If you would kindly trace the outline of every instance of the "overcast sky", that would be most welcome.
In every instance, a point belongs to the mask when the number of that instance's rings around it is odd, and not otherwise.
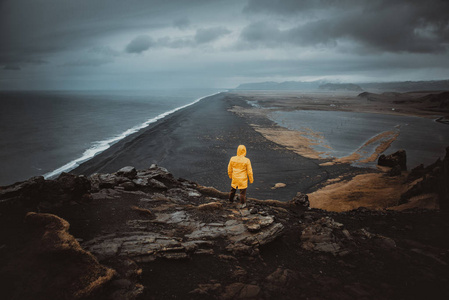
[[[183,0],[0,0],[0,89],[140,89],[193,87],[232,88],[241,83],[267,81],[306,81],[322,79],[337,82],[391,81],[449,79],[449,0],[259,0]]]

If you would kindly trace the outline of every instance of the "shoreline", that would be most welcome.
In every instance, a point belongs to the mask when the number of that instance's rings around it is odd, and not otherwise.
[[[243,99],[250,104],[251,108],[234,107],[232,111],[244,117],[250,115],[263,116],[273,121],[274,125],[268,127],[254,125],[253,128],[270,140],[282,145],[299,154],[314,159],[326,160],[325,165],[343,163],[348,163],[357,165],[375,162],[379,156],[393,144],[394,151],[401,149],[413,150],[415,145],[406,147],[411,141],[409,125],[419,121],[419,126],[434,127],[421,120],[428,119],[445,125],[445,118],[440,116],[446,113],[444,108],[436,110],[421,103],[427,109],[417,110],[418,104],[414,99],[407,101],[391,99],[383,95],[375,95],[382,99],[378,102],[348,93],[301,93],[273,91],[247,91],[243,92],[233,91],[234,96]],[[336,126],[341,127],[340,123],[352,118],[356,120],[359,113],[367,114],[367,121],[355,123],[363,127],[364,123],[370,124],[370,119],[379,120],[373,114],[378,114],[380,120],[390,125],[382,126],[375,130],[369,130],[369,126],[365,129],[373,135],[359,136],[355,143],[351,141],[353,149],[339,149],[334,138],[335,149],[329,145],[329,134],[338,134],[328,132],[316,124],[315,119],[307,118],[308,112],[319,117],[329,117],[329,122]],[[433,160],[421,161],[418,157],[431,154],[423,152],[412,155],[410,160],[412,168],[422,163],[427,164],[433,163],[438,157]],[[434,129],[440,129],[434,138],[445,140],[447,134],[442,132],[440,127]],[[294,118],[305,119],[300,127],[290,121]],[[444,156],[444,149],[446,145],[438,145],[434,144],[428,149],[441,147],[440,154]],[[348,128],[341,130],[340,134],[346,135],[345,130],[349,133]],[[401,100],[411,93],[403,93]],[[394,103],[397,109],[389,109]],[[409,102],[413,103],[414,107],[409,107]],[[403,138],[408,135],[407,141]],[[374,122],[373,126],[379,125]],[[358,134],[355,130],[353,134]]]
[[[364,206],[373,209],[385,209],[397,205],[403,187],[399,181],[382,178],[386,171],[363,164],[355,166],[351,165],[352,160],[372,161],[396,139],[397,132],[383,132],[369,139],[351,155],[338,159],[323,158],[317,155],[311,147],[315,140],[324,139],[310,130],[303,133],[282,127],[269,118],[266,111],[251,104],[248,99],[228,92],[223,92],[203,97],[194,103],[178,109],[144,128],[122,139],[101,153],[77,167],[70,173],[89,176],[94,173],[112,173],[126,166],[132,166],[138,169],[146,169],[153,164],[172,170],[174,176],[197,182],[203,186],[210,186],[224,192],[229,191],[230,185],[226,170],[229,158],[235,155],[238,144],[246,144],[255,174],[255,183],[249,186],[248,197],[269,200],[289,201],[299,192],[310,194],[311,207],[335,211],[345,210]],[[376,190],[395,191],[395,196],[386,201],[377,201]],[[372,156],[362,152],[369,146],[376,151]],[[311,139],[304,138],[304,133]]]
[[[326,143],[321,133],[313,131],[308,128],[300,130],[288,128],[274,121],[262,126],[258,124],[250,124],[254,129],[268,139],[300,155],[320,161],[320,167],[326,167],[350,164],[362,168],[370,168],[365,174],[346,174],[340,177],[332,177],[316,188],[309,191],[310,207],[340,212],[358,208],[362,206],[372,209],[395,209],[400,210],[415,207],[434,209],[439,207],[434,198],[407,205],[400,205],[401,195],[410,187],[403,184],[407,177],[408,171],[403,172],[399,177],[389,177],[384,175],[388,170],[375,165],[379,156],[390,148],[391,144],[396,141],[400,133],[398,127],[385,131],[381,130],[373,136],[369,137],[359,146],[346,155],[339,157],[326,157],[327,150],[333,150]],[[358,107],[351,109],[347,104],[355,100],[347,98],[342,99],[336,98],[303,101],[301,94],[296,95],[292,93],[234,93],[234,96],[244,100],[251,106],[248,108],[234,106],[231,111],[245,118],[252,116],[272,120],[269,113],[276,112],[288,112],[296,110],[304,110],[337,111],[357,113],[364,113],[369,112]],[[409,113],[385,110],[387,104],[383,103],[378,109],[368,113],[412,117],[418,117],[430,119],[429,114],[412,112]],[[425,162],[425,166],[434,162],[437,158],[434,160]],[[345,110],[336,108],[346,105]],[[403,147],[406,151],[414,148]],[[435,120],[434,113],[431,119]]]
[[[180,177],[195,181],[204,186],[211,186],[225,192],[230,189],[230,182],[226,172],[229,159],[234,155],[239,144],[245,144],[255,173],[255,183],[249,186],[248,197],[263,199],[273,199],[286,201],[294,197],[297,192],[308,193],[325,180],[343,175],[351,176],[368,172],[363,168],[357,168],[344,164],[332,166],[319,166],[322,161],[301,156],[287,148],[268,140],[261,134],[254,130],[251,124],[272,124],[273,122],[261,116],[252,116],[244,119],[230,111],[231,107],[238,106],[250,107],[247,103],[229,93],[221,93],[177,112],[126,138],[75,169],[70,173],[88,175],[95,173],[112,173],[125,166],[132,166],[138,169],[148,168],[153,163],[171,170],[175,177]],[[285,183],[286,187],[272,190],[276,183]]]
[[[126,130],[120,134],[103,140],[94,142],[97,146],[86,149],[83,153],[81,157],[77,158],[54,170],[42,175],[46,179],[50,179],[55,178],[64,172],[69,172],[75,169],[85,162],[89,161],[91,159],[97,155],[108,149],[113,145],[119,142],[127,137],[136,133],[156,122],[178,111],[195,104],[202,100],[215,95],[222,93],[223,92],[218,92],[213,94],[207,95],[199,98],[190,103],[181,106],[162,113],[142,123],[131,128]]]
[[[208,98],[185,109],[178,111],[114,145],[108,149],[71,172],[77,174],[108,173],[116,171],[125,166],[132,166],[143,170],[153,163],[171,169],[175,177],[180,177],[197,182],[204,186],[211,186],[226,193],[229,188],[229,182],[226,172],[226,168],[229,158],[235,154],[235,150],[239,144],[246,144],[255,174],[255,184],[249,186],[248,197],[252,198],[288,201],[298,192],[310,194],[311,207],[335,211],[350,209],[365,206],[374,209],[384,209],[396,206],[403,188],[400,181],[383,178],[384,171],[370,165],[385,151],[398,136],[398,132],[382,132],[370,138],[350,155],[340,158],[324,158],[318,155],[312,147],[320,137],[312,131],[306,132],[309,139],[303,137],[300,132],[279,126],[267,116],[267,112],[280,108],[264,109],[251,104],[248,98],[234,93],[225,92]],[[388,201],[378,201],[375,190],[395,191],[394,196],[388,197]],[[278,98],[272,97],[267,105],[277,103]],[[329,198],[329,190],[338,193]],[[356,166],[351,165],[356,161],[363,162]],[[365,153],[370,146],[373,153]],[[358,191],[354,195],[351,191],[352,187]],[[275,188],[280,183],[286,187]]]

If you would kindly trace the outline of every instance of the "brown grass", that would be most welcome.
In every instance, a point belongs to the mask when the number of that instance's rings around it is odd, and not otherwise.
[[[439,198],[437,194],[425,194],[417,196],[411,198],[407,203],[394,207],[388,209],[394,210],[398,210],[398,211],[415,208],[428,209],[439,209]]]
[[[373,209],[383,209],[389,207],[395,206],[399,203],[400,195],[408,188],[402,184],[405,175],[396,177],[388,177],[383,174],[375,173],[358,175],[348,181],[344,181],[330,184],[319,190],[308,195],[311,207],[340,212],[355,209],[359,207],[365,207]]]
[[[200,210],[205,210],[203,211],[210,210],[219,210],[223,208],[223,205],[219,202],[212,202],[208,203],[202,204],[197,207]]]
[[[200,186],[200,184],[197,188],[197,190],[202,194],[211,197],[226,199],[230,198],[229,197],[229,193],[219,191],[215,188],[211,187]]]
[[[131,206],[130,208],[135,211],[137,211],[143,214],[147,215],[152,216],[153,214],[149,209],[141,208],[137,206]]]
[[[294,131],[289,129],[278,126],[268,127],[263,127],[252,125],[255,130],[263,135],[267,139],[273,142],[286,147],[287,149],[291,150],[300,155],[306,157],[313,159],[318,159],[323,157],[320,156],[326,153],[322,152],[318,152],[311,147],[315,145],[320,145],[324,147],[329,148],[329,146],[322,144],[322,139],[313,139],[306,136],[305,132]]]

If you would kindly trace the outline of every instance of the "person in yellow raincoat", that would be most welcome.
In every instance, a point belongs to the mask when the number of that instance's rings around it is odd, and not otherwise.
[[[243,145],[239,145],[237,151],[237,156],[233,156],[230,160],[228,166],[228,177],[232,180],[231,185],[231,190],[229,200],[232,204],[237,189],[241,190],[240,191],[240,196],[241,208],[246,207],[246,192],[248,185],[247,181],[249,177],[250,183],[253,183],[253,172],[250,160],[246,156],[246,147]]]

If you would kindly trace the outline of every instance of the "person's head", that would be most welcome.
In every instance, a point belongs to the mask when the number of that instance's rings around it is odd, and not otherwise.
[[[246,147],[243,145],[239,145],[237,151],[237,155],[240,156],[246,156]]]

